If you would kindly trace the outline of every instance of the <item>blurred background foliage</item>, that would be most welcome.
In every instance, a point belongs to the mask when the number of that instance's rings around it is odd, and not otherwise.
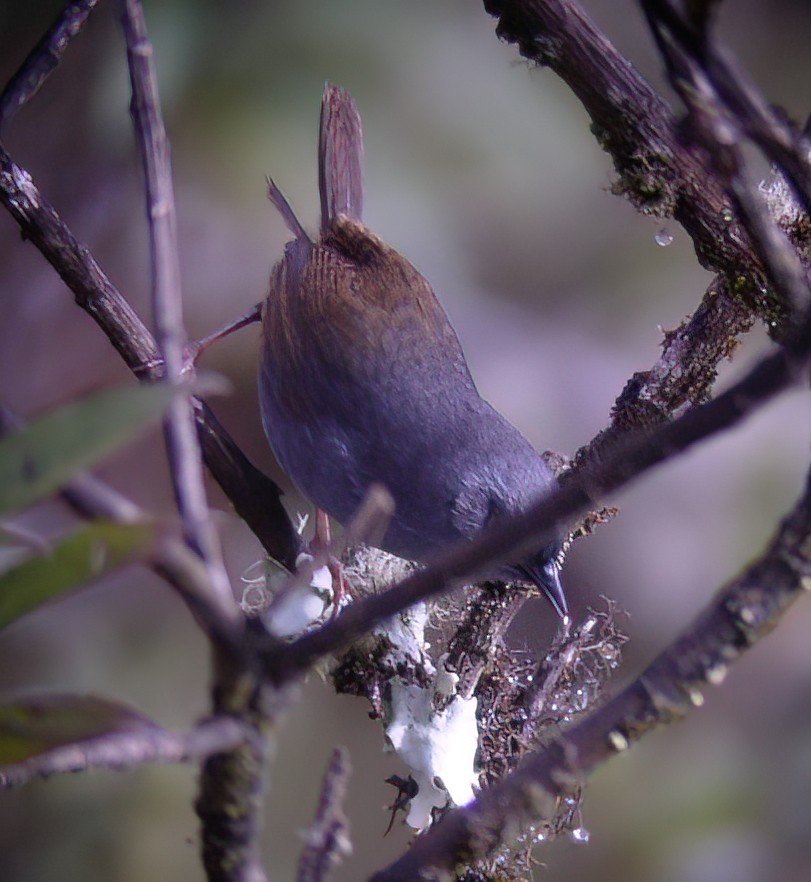
[[[497,39],[481,4],[454,0],[321,0],[146,0],[175,168],[188,328],[199,337],[257,302],[288,234],[265,198],[265,175],[273,175],[306,225],[317,224],[315,157],[319,99],[325,79],[349,88],[360,106],[366,133],[367,222],[426,273],[452,317],[482,392],[539,446],[571,454],[605,425],[612,401],[630,375],[653,364],[663,334],[694,309],[711,277],[698,267],[684,233],[668,222],[669,248],[655,244],[663,223],[641,217],[609,191],[613,171],[588,131],[588,119],[568,90],[548,71],[531,69]],[[773,636],[746,658],[700,711],[601,769],[588,786],[583,820],[592,835],[589,846],[560,841],[538,853],[537,879],[796,880],[811,878],[811,643],[811,604],[803,600]],[[811,422],[807,400],[798,392],[785,396],[734,432],[659,470],[620,496],[621,516],[576,548],[565,575],[576,612],[610,595],[629,612],[628,676],[685,626],[715,588],[763,547],[777,519],[795,500],[807,465]],[[8,128],[6,145],[143,316],[148,316],[148,272],[143,197],[129,122],[125,57],[113,2],[102,3],[54,76]],[[145,570],[133,568],[17,623],[0,638],[0,693],[79,691],[118,696],[166,726],[185,727],[207,710],[206,644],[170,591]],[[202,879],[197,852],[193,768],[150,768],[128,775],[98,772],[32,784],[20,792],[0,792],[0,879],[11,882],[64,878],[113,882]],[[314,675],[280,733],[270,777],[266,842],[270,879],[291,879],[301,831],[313,813],[319,779],[333,743],[348,744],[355,770],[349,793],[355,852],[336,878],[360,879],[402,850],[408,835],[399,825],[383,839],[392,791],[382,780],[402,767],[381,752],[382,736],[360,701],[337,697]],[[0,396],[25,416],[128,377],[111,347],[5,213],[0,216]],[[767,96],[801,121],[810,112],[808,43],[811,9],[803,0],[735,0],[722,7],[720,30]],[[255,395],[257,332],[251,328],[208,353],[203,365],[230,378],[234,393],[213,403],[218,414],[250,456],[281,480],[261,433]],[[158,431],[105,464],[102,476],[155,512],[171,513],[171,495]],[[6,81],[63,4],[42,0],[0,3],[0,76]],[[589,0],[585,5],[618,46],[661,89],[660,68],[632,0]],[[234,584],[261,552],[214,486],[211,491]],[[72,521],[55,502],[25,514],[20,523],[47,535],[58,536]],[[514,640],[541,650],[551,631],[546,610],[528,608]],[[739,374],[768,344],[760,329],[747,339],[720,382]],[[307,508],[292,491],[286,498],[292,512]]]

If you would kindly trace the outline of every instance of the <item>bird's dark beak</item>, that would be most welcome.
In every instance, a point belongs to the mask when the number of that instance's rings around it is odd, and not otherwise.
[[[560,567],[556,559],[550,559],[544,555],[543,557],[518,566],[517,570],[528,580],[540,588],[555,610],[561,618],[568,618],[568,606],[565,594],[560,579]]]

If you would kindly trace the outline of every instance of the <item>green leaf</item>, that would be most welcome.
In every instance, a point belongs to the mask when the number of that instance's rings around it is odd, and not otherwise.
[[[51,695],[18,700],[13,703],[0,705],[0,765],[16,763],[67,745],[87,742],[114,733],[144,730],[157,731],[160,727],[128,706],[93,696]]]
[[[96,579],[127,562],[146,553],[154,538],[156,526],[148,523],[121,525],[100,520],[82,528],[58,544],[48,553],[25,561],[0,575],[0,629],[48,600]]]
[[[0,439],[0,514],[16,511],[47,497],[67,482],[78,471],[92,465],[129,439],[139,430],[160,417],[178,389],[165,384],[134,385],[97,392],[48,413],[18,432]]]

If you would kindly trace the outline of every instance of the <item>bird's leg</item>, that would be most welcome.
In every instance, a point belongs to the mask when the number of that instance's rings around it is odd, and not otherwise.
[[[187,344],[184,351],[184,364],[186,368],[193,367],[197,362],[202,353],[215,343],[236,331],[251,324],[262,320],[263,303],[257,303],[246,313],[205,337]]]
[[[199,358],[211,345],[248,325],[262,320],[263,303],[257,303],[246,313],[212,333],[196,341],[189,343],[184,347],[182,372],[185,374],[193,371]],[[139,376],[144,375],[162,366],[164,360],[157,358],[142,364],[137,372]]]
[[[334,553],[331,534],[331,528],[328,514],[317,506],[315,516],[315,530],[312,545],[314,553],[323,552],[327,557],[327,566],[332,577],[333,585],[333,604],[332,617],[336,617],[344,601],[349,595],[348,585],[340,562]]]

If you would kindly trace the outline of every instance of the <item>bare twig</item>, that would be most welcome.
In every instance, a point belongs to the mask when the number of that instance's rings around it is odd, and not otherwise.
[[[233,617],[231,606],[223,608],[218,595],[212,592],[207,569],[198,556],[172,535],[167,534],[159,537],[151,551],[149,562],[153,569],[171,585],[186,604],[200,626],[219,649],[238,658],[244,656],[244,647],[241,617]],[[79,474],[60,492],[64,499],[82,516],[92,518],[103,518],[119,523],[137,523],[147,520],[147,514],[130,500],[91,475]]]
[[[349,823],[344,813],[344,806],[348,781],[351,770],[347,750],[339,747],[334,750],[324,777],[319,803],[315,819],[305,833],[305,844],[299,860],[297,882],[326,882],[337,864],[351,849],[349,838]]]
[[[470,806],[449,813],[438,826],[417,839],[410,850],[388,867],[373,876],[371,882],[410,882],[416,878],[431,882],[452,878],[453,868],[460,862],[466,865],[483,858],[503,842],[514,841],[529,825],[553,811],[556,799],[573,792],[592,769],[612,755],[622,751],[648,731],[684,715],[691,707],[703,703],[703,686],[721,684],[732,662],[771,630],[788,607],[811,583],[811,480],[797,506],[781,526],[768,551],[742,575],[718,593],[710,606],[629,686],[543,749],[527,758],[514,773],[481,794]]]
[[[267,720],[259,688],[244,661],[221,653],[214,657],[213,714],[233,714],[255,733],[254,743],[218,753],[203,764],[197,808],[202,824],[202,856],[209,879],[221,882],[257,882],[265,877],[260,865],[261,797],[265,750],[260,733]],[[153,307],[166,380],[177,383],[184,369],[185,332],[183,328],[174,199],[168,143],[160,111],[156,76],[140,0],[122,0],[122,15],[133,93],[132,112],[145,173],[153,273]],[[201,556],[222,606],[229,603],[233,618],[242,616],[233,600],[205,496],[198,439],[195,434],[191,401],[180,398],[169,411],[165,425],[174,489],[187,543]]]
[[[710,285],[696,311],[675,330],[666,332],[661,355],[650,369],[635,373],[617,398],[612,408],[610,424],[574,456],[577,467],[586,462],[595,463],[630,434],[649,431],[667,422],[686,406],[700,404],[708,400],[716,378],[718,365],[723,359],[730,358],[738,345],[738,336],[750,330],[755,320],[754,315],[735,293],[732,284],[724,277],[718,276]]]
[[[127,365],[141,379],[158,379],[163,368],[154,339],[136,313],[106,276],[86,246],[75,238],[54,209],[38,190],[27,171],[15,164],[0,144],[0,199],[18,224],[25,238],[34,243],[74,294],[76,303],[93,318]],[[250,463],[204,402],[195,400],[195,415],[206,462],[212,473],[240,515],[257,536],[271,556],[292,569],[301,548],[301,541],[280,502],[280,491],[277,485]]]
[[[20,787],[34,779],[101,768],[121,771],[134,769],[150,763],[172,763],[196,761],[214,754],[233,749],[255,738],[255,733],[234,718],[222,717],[204,721],[188,733],[181,735],[157,727],[109,733],[89,741],[59,747],[21,762],[0,767],[0,789]]]
[[[686,148],[679,137],[678,122],[667,104],[599,29],[575,0],[483,0],[487,11],[498,18],[497,35],[516,44],[524,57],[552,70],[571,88],[592,119],[592,129],[601,145],[610,155],[620,179],[615,189],[625,195],[640,211],[660,217],[672,216],[684,227],[693,240],[701,264],[712,271],[739,275],[743,266],[757,267],[745,239],[730,238],[723,210],[728,204],[724,192],[708,172],[700,152]]]
[[[710,21],[694,22],[683,16],[670,0],[640,0],[665,62],[672,61],[671,46],[678,45],[686,57],[700,67],[705,77],[712,82],[720,98],[734,116],[736,123],[761,150],[770,161],[784,169],[795,190],[797,197],[807,213],[811,215],[811,168],[807,160],[808,145],[799,129],[777,114],[760,93],[738,70],[710,35]]]
[[[69,3],[52,26],[46,32],[5,87],[0,98],[0,132],[15,113],[35,95],[48,77],[58,65],[70,42],[79,33],[87,18],[100,0],[77,0]]]
[[[132,114],[145,176],[152,268],[152,300],[158,344],[164,367],[164,379],[171,384],[178,383],[184,370],[184,353],[186,338],[183,322],[174,194],[169,147],[161,112],[151,43],[148,38],[141,3],[136,0],[122,0],[122,17],[132,89]],[[208,571],[210,583],[224,609],[230,608],[232,617],[239,615],[222,561],[218,538],[212,522],[205,494],[199,441],[196,434],[191,403],[187,397],[178,396],[171,402],[164,424],[174,490],[187,542],[202,558]]]
[[[588,456],[598,456],[629,431],[649,429],[672,417],[683,406],[705,400],[714,382],[718,364],[733,352],[738,337],[750,329],[756,316],[767,322],[771,334],[782,336],[786,307],[763,295],[762,271],[744,233],[730,223],[729,200],[708,167],[701,151],[683,144],[679,123],[669,107],[625,57],[621,56],[575,0],[485,0],[485,8],[498,19],[497,35],[516,44],[523,57],[551,69],[570,86],[592,119],[592,129],[601,145],[611,156],[618,175],[615,191],[623,194],[642,212],[677,219],[692,238],[701,265],[721,274],[710,286],[700,307],[690,320],[666,335],[661,356],[651,370],[635,374],[615,403],[611,426],[588,446]],[[581,451],[575,459],[582,462],[587,451]]]
[[[643,0],[642,4],[666,65],[669,78],[690,112],[694,137],[709,154],[717,177],[724,185],[770,282],[785,299],[789,314],[801,311],[810,299],[806,274],[794,247],[769,213],[765,204],[744,174],[745,164],[739,145],[744,138],[751,137],[770,159],[781,168],[808,210],[811,205],[811,173],[800,137],[771,111],[751,86],[722,56],[709,32],[699,32],[679,16],[669,3],[658,0]]]
[[[215,645],[237,657],[244,655],[242,620],[229,616],[230,609],[220,609],[217,596],[211,590],[207,572],[200,558],[168,532],[158,538],[150,552],[149,565],[174,588],[190,610],[198,623]],[[148,514],[130,499],[90,474],[78,473],[60,492],[61,497],[82,517],[90,519],[102,518],[120,524],[145,523],[149,518]],[[23,427],[23,421],[0,401],[0,436]]]

